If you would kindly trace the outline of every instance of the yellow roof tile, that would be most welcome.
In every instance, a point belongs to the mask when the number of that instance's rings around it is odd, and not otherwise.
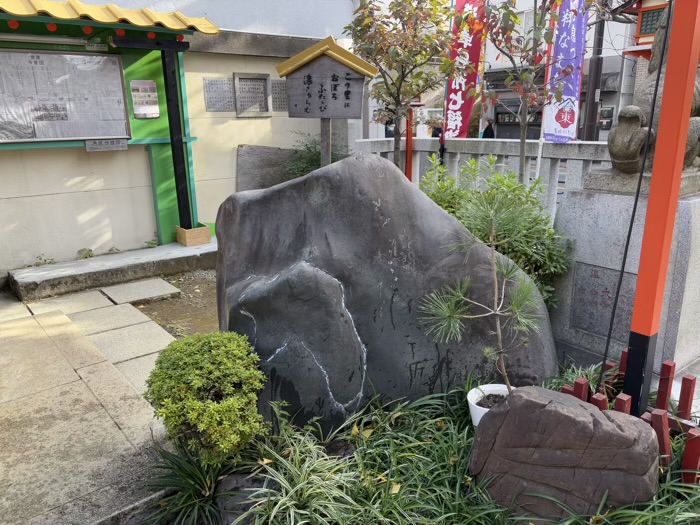
[[[140,27],[155,27],[160,26],[176,31],[194,30],[208,34],[216,34],[220,30],[206,18],[191,18],[177,12],[167,14],[155,12],[147,8],[137,10],[123,9],[113,4],[102,6],[94,6],[84,4],[78,0],[70,0],[61,2],[46,0],[0,0],[0,12],[20,17],[26,17],[47,15],[60,20],[78,20],[82,18],[86,18],[99,23],[108,24],[126,23]]]
[[[339,62],[367,77],[374,78],[378,72],[377,68],[359,57],[346,50],[336,43],[333,37],[329,37],[280,64],[276,69],[280,77],[284,77],[320,56],[324,54],[329,56]]]

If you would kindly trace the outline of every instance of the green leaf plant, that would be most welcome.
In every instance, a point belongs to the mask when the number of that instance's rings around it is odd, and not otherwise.
[[[490,302],[476,299],[471,293],[471,281],[467,278],[428,294],[419,307],[424,315],[421,319],[427,326],[426,333],[441,342],[462,341],[467,321],[488,317],[493,319],[494,346],[484,349],[484,355],[495,361],[499,373],[510,392],[512,388],[506,368],[506,356],[524,343],[529,335],[540,330],[536,284],[522,272],[514,262],[497,252],[508,245],[520,242],[528,233],[528,214],[523,212],[518,194],[513,192],[471,191],[457,203],[456,216],[464,223],[475,224],[475,237],[486,238],[485,242],[468,235],[451,246],[452,250],[469,254],[476,244],[485,244],[488,248],[489,284],[493,294]]]
[[[373,116],[375,121],[381,123],[394,122],[394,164],[400,165],[402,124],[409,112],[411,102],[417,100],[423,95],[442,86],[449,77],[460,78],[474,70],[475,65],[471,64],[465,69],[456,66],[464,58],[467,52],[461,49],[456,56],[451,56],[451,47],[454,39],[451,22],[456,14],[450,0],[362,0],[355,11],[353,20],[345,29],[345,34],[353,39],[353,52],[379,69],[378,80],[371,84],[370,95],[379,105]]]

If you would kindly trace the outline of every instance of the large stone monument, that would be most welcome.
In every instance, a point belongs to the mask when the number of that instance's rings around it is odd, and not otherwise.
[[[489,275],[489,251],[483,244],[475,244],[467,255],[449,250],[456,239],[473,239],[467,230],[420,191],[389,161],[373,155],[345,159],[303,177],[266,189],[238,193],[229,197],[220,208],[216,225],[218,244],[217,288],[220,329],[246,334],[261,357],[261,366],[270,379],[260,401],[264,411],[270,399],[291,402],[290,412],[303,421],[318,415],[327,423],[338,422],[377,393],[385,399],[412,398],[461,386],[468,374],[497,379],[493,364],[483,356],[484,347],[493,345],[493,318],[469,320],[465,339],[462,344],[442,345],[425,336],[419,307],[426,294],[459,279],[471,278],[474,296],[486,305],[492,291]],[[540,299],[539,333],[530,336],[525,346],[512,351],[508,361],[511,378],[518,385],[537,384],[558,371],[547,311]]]
[[[558,351],[582,364],[598,363],[603,354],[633,206],[638,174],[626,174],[613,169],[584,172],[581,188],[568,190],[563,203],[558,207],[555,227],[573,242],[572,269],[555,284],[559,305],[551,312],[554,335]],[[697,240],[700,236],[700,172],[686,169],[682,181],[661,324],[657,342],[654,370],[658,374],[663,360],[675,360],[679,371],[700,359],[700,250]],[[618,359],[628,343],[651,176],[647,174],[643,178],[640,197],[612,335],[610,359]]]

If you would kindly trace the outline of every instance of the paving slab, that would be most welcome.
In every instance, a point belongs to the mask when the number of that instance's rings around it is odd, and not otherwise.
[[[110,298],[115,304],[132,303],[138,303],[174,297],[180,295],[180,290],[160,278],[156,278],[128,283],[102,288],[102,292]]]
[[[150,322],[150,318],[129,304],[125,304],[76,313],[68,316],[73,323],[75,323],[84,335],[91,335],[107,331],[143,323]]]
[[[0,516],[0,523],[13,523],[31,518],[67,502],[110,484],[136,452],[129,441],[85,384],[78,380],[22,399],[0,403]]]
[[[88,336],[90,340],[112,363],[118,363],[139,357],[159,352],[175,340],[170,334],[154,322],[149,322]]]
[[[123,525],[128,516],[137,513],[149,505],[154,504],[164,496],[162,492],[154,492],[144,485],[147,480],[159,474],[149,466],[158,459],[152,455],[143,459],[139,457],[129,464],[123,475],[118,477],[114,483],[72,500],[31,519],[28,525]]]
[[[140,394],[144,394],[146,390],[146,381],[155,366],[159,353],[152,354],[140,357],[117,363],[115,366]]]
[[[78,369],[90,365],[101,362],[106,361],[106,356],[95,347],[80,330],[67,316],[60,312],[56,311],[48,313],[42,314],[33,317],[62,353],[74,369]]]
[[[50,388],[65,384],[79,379],[69,361],[33,317],[28,317],[0,323],[0,403],[28,396]]]
[[[49,296],[65,294],[92,288],[97,288],[140,279],[162,275],[166,276],[199,269],[212,269],[216,267],[217,245],[216,237],[212,237],[209,244],[190,247],[186,247],[176,243],[151,248],[98,256],[92,258],[9,271],[9,282],[12,289],[19,298],[26,301],[35,301]]]
[[[8,293],[0,293],[0,322],[8,321],[31,316],[31,313],[24,304],[12,295]]]
[[[113,364],[104,362],[82,368],[78,372],[85,383],[136,449],[139,449],[150,444],[154,438],[159,439],[164,436],[164,428],[161,422],[154,418],[154,410],[125,378]]]
[[[90,291],[49,298],[37,302],[33,302],[26,304],[34,315],[37,315],[54,311],[60,311],[67,315],[76,313],[114,305],[114,303],[97,290]]]

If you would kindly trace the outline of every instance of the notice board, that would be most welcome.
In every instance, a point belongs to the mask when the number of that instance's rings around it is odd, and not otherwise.
[[[121,61],[119,56],[84,54],[66,54],[30,51],[0,51],[0,142],[50,141],[113,138],[129,138],[129,128]]]

